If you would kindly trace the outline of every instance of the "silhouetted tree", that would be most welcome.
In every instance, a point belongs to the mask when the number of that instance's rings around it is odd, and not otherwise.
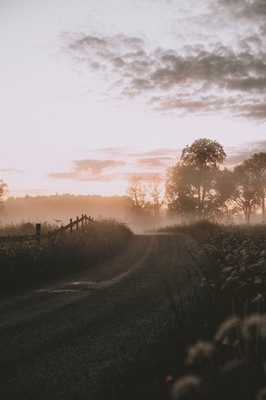
[[[228,219],[233,213],[232,201],[235,190],[235,178],[233,172],[225,168],[222,170],[218,171],[216,176],[215,191],[215,196],[214,200],[215,208],[216,212],[220,212],[220,216]]]
[[[144,208],[146,203],[147,193],[147,187],[143,177],[140,175],[133,175],[129,180],[129,188],[128,186],[127,192],[128,196],[132,199],[136,208],[140,210]]]
[[[168,200],[168,208],[177,212],[182,215],[189,213],[197,214],[200,217],[204,215],[209,215],[215,211],[215,207],[217,203],[216,189],[217,175],[220,170],[219,166],[225,160],[226,156],[222,146],[216,141],[202,138],[193,142],[192,146],[186,146],[183,150],[179,162],[173,167],[168,170],[168,178],[166,184],[166,196]]]
[[[6,183],[3,182],[3,180],[0,180],[0,203],[1,205],[4,201],[4,198],[8,191],[8,187]]]
[[[175,213],[180,214],[181,218],[185,218],[194,213],[197,205],[195,189],[190,183],[191,179],[191,174],[193,173],[193,169],[189,166],[185,166],[178,162],[175,166],[168,168],[167,174],[168,178],[166,182],[166,199],[170,213]]]
[[[162,181],[159,175],[157,174],[156,174],[148,180],[149,194],[149,195],[151,199],[151,205],[154,210],[158,214],[161,208],[164,203],[164,201],[162,197],[162,192],[163,190],[162,185]]]
[[[249,160],[246,160],[239,164],[235,167],[233,173],[235,185],[235,188],[232,195],[232,199],[235,205],[235,209],[243,212],[245,217],[246,223],[249,224],[252,212],[258,208],[260,204],[260,198],[258,195],[255,184],[253,172],[250,166]]]
[[[260,200],[263,220],[265,223],[265,211],[266,189],[266,153],[260,152],[261,153],[256,153],[252,155],[250,159],[244,161],[247,170],[248,169],[252,179],[254,187]]]

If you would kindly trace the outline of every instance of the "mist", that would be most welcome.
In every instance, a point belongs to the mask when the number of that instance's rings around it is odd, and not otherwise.
[[[10,197],[0,206],[0,222],[2,225],[13,224],[18,224],[24,222],[55,224],[59,227],[69,223],[70,218],[74,219],[78,216],[85,214],[95,219],[113,219],[121,223],[128,225],[133,231],[138,232],[155,229],[170,223],[166,216],[166,212],[161,212],[159,216],[154,216],[152,212],[145,211],[141,213],[136,212],[132,199],[127,196],[121,196],[79,195],[77,196],[69,194],[60,195],[57,194],[49,196],[40,196]]]

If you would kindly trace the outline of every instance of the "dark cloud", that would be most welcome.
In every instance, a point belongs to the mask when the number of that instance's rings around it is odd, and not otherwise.
[[[251,19],[255,17],[262,17],[266,15],[266,4],[265,0],[251,0],[253,1],[247,0],[218,0],[219,4],[228,8],[229,7],[231,11],[233,11],[236,16],[241,17],[239,16],[244,17],[248,19]]]
[[[266,11],[266,0],[220,0],[207,2],[209,6],[202,14],[197,16],[199,21],[202,18],[207,33],[198,32],[199,43],[186,44],[181,48],[177,49],[157,48],[150,49],[147,44],[142,38],[123,35],[100,37],[89,35],[65,35],[65,50],[71,53],[76,60],[92,70],[96,68],[99,74],[110,83],[113,90],[128,98],[144,97],[149,105],[157,110],[165,112],[169,110],[178,114],[189,113],[230,113],[239,117],[266,121],[266,97],[265,93],[266,85],[266,25],[265,21]],[[233,21],[238,22],[245,26],[243,20],[249,25],[242,31],[237,30],[234,40],[231,44],[227,41],[218,40],[215,31],[223,26],[222,22],[232,30]],[[212,34],[208,31],[210,23],[212,28]],[[194,25],[196,17],[192,17]],[[218,20],[220,24],[214,26]]]

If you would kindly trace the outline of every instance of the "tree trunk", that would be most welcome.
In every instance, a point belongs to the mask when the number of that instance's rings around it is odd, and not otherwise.
[[[265,193],[263,190],[262,203],[262,213],[263,223],[265,223]]]

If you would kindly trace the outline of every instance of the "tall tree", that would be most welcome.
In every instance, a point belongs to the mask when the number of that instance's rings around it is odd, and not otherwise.
[[[193,142],[192,146],[186,146],[183,150],[179,162],[173,167],[168,170],[168,179],[166,185],[166,192],[168,199],[169,209],[175,208],[183,214],[187,212],[191,212],[196,213],[199,217],[210,214],[214,210],[216,194],[215,186],[216,182],[217,174],[220,170],[220,164],[222,164],[226,157],[223,147],[216,141],[202,138]]]
[[[261,202],[261,206],[263,222],[265,222],[265,213],[266,191],[266,153],[262,152],[258,153],[256,153],[251,156],[251,158],[245,161],[247,167],[252,177],[254,187],[259,197]]]
[[[166,183],[166,199],[170,213],[176,213],[181,216],[182,219],[194,214],[197,205],[195,196],[196,194],[195,188],[190,184],[192,171],[191,167],[182,165],[179,161],[175,166],[168,168],[167,175],[168,177]]]
[[[147,195],[147,187],[145,183],[144,178],[140,175],[133,175],[129,180],[129,186],[127,190],[127,193],[129,197],[133,200],[135,207],[139,210],[143,209],[145,206]]]
[[[161,208],[164,203],[162,196],[163,187],[162,186],[162,181],[159,175],[157,174],[150,178],[148,182],[149,190],[149,195],[152,200],[151,204],[154,211],[158,214]]]
[[[215,189],[215,196],[214,200],[216,213],[217,211],[222,218],[230,219],[233,213],[232,202],[233,195],[235,190],[235,182],[234,173],[226,168],[222,170],[218,171],[216,178]]]
[[[235,209],[243,212],[245,217],[246,223],[249,224],[251,215],[258,207],[260,203],[260,199],[257,193],[256,188],[254,184],[254,176],[248,159],[239,164],[235,167],[233,173],[234,174],[235,188],[232,195],[232,198],[235,205]]]
[[[2,204],[4,200],[4,198],[8,191],[8,187],[6,183],[5,184],[1,178],[0,180],[0,204]]]

